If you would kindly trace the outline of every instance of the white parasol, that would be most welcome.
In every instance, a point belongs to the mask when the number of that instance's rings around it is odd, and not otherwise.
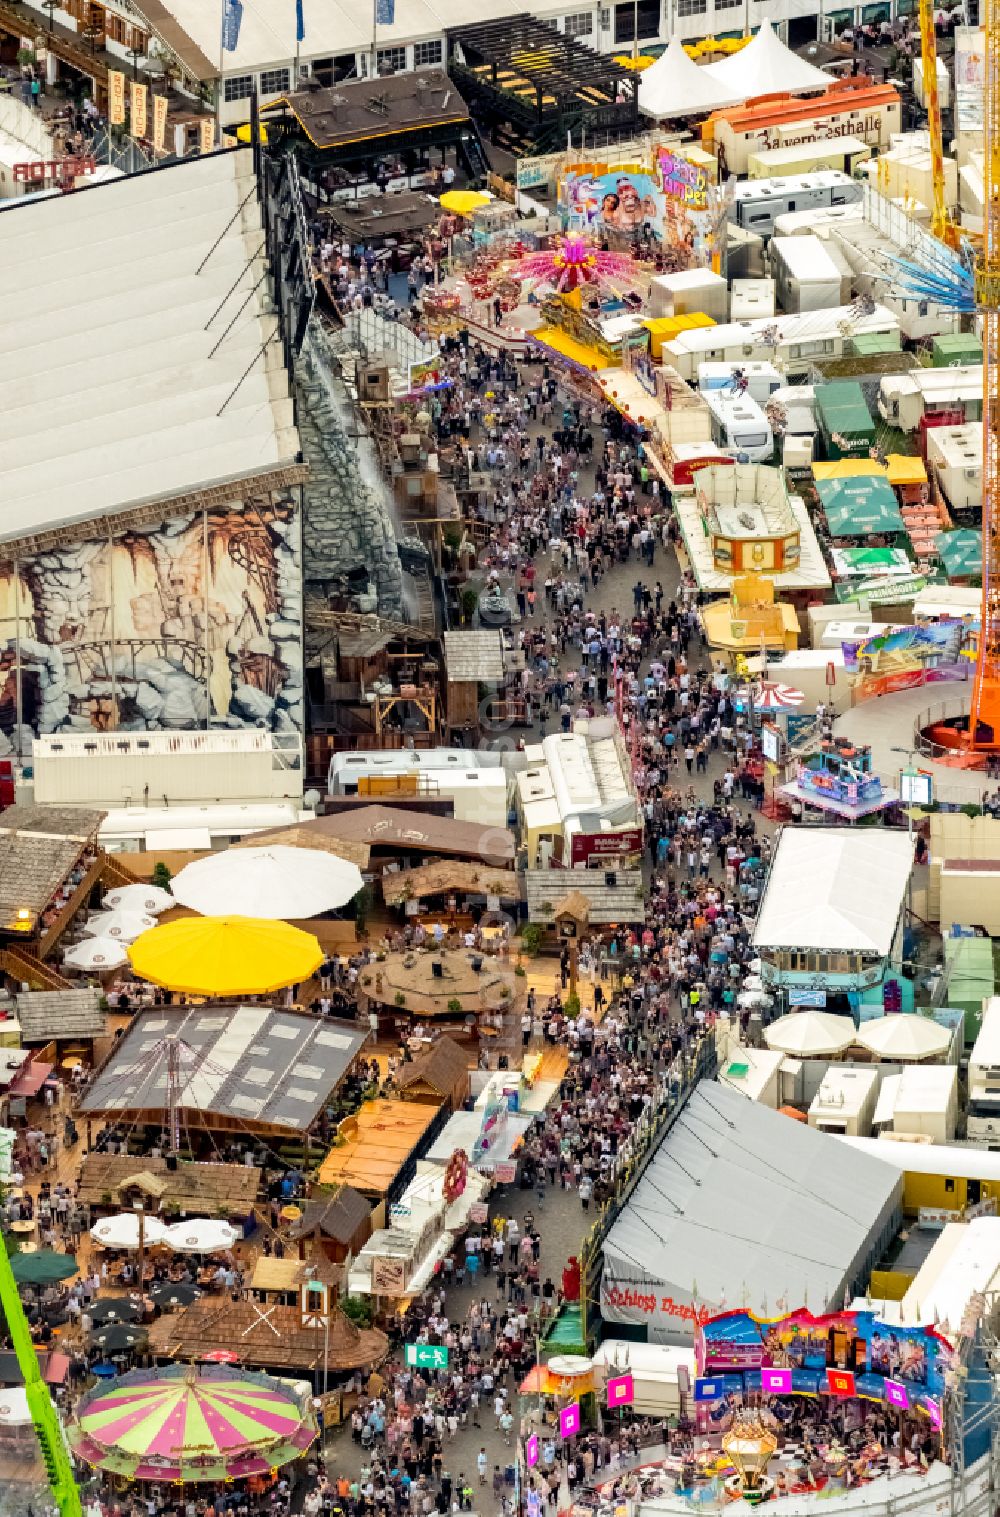
[[[86,938],[66,951],[63,961],[65,967],[82,972],[106,972],[120,967],[128,962],[128,952],[123,940],[102,936]]]
[[[175,906],[177,902],[170,892],[157,886],[141,883],[134,883],[124,886],[117,887],[105,893],[102,904],[105,909],[118,911],[137,912],[155,916]]]
[[[226,1222],[210,1218],[195,1218],[177,1223],[165,1229],[164,1242],[177,1252],[194,1253],[213,1253],[231,1248],[238,1240],[239,1235],[236,1229]]]
[[[26,1389],[22,1386],[6,1387],[0,1392],[0,1425],[5,1427],[26,1426],[32,1422],[32,1413],[28,1405]]]
[[[769,1048],[791,1055],[804,1057],[840,1054],[858,1040],[852,1019],[821,1011],[808,1010],[793,1012],[781,1017],[763,1031],[765,1040]]]
[[[356,865],[326,852],[278,845],[267,847],[231,849],[188,864],[171,882],[175,900],[205,915],[224,914],[289,921],[308,919],[344,905],[362,889],[364,879]]]
[[[131,943],[144,933],[157,925],[155,917],[133,911],[116,910],[97,913],[88,918],[83,927],[84,933],[89,936],[115,939],[123,943]]]
[[[859,1030],[856,1041],[883,1059],[903,1061],[919,1061],[937,1057],[946,1052],[951,1043],[951,1035],[948,1030],[929,1018],[913,1014],[902,1013],[885,1016],[864,1023]]]
[[[106,1248],[125,1249],[137,1249],[139,1245],[139,1215],[134,1212],[125,1212],[101,1220],[90,1229],[90,1236],[94,1242]],[[143,1242],[147,1247],[164,1242],[168,1229],[155,1217],[145,1216],[143,1227]]]

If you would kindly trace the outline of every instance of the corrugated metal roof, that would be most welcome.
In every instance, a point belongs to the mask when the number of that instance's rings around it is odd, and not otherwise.
[[[864,1261],[871,1234],[899,1203],[902,1181],[896,1168],[869,1154],[857,1152],[718,1083],[703,1080],[664,1139],[605,1243],[604,1317],[611,1321],[648,1320],[627,1304],[609,1304],[605,1293],[614,1280],[642,1292],[656,1283],[683,1301],[696,1292],[699,1303],[711,1309],[739,1297],[758,1312],[781,1296],[815,1311],[842,1306],[844,1288]]]

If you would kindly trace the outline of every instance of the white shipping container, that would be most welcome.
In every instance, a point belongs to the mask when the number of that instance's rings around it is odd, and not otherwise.
[[[653,317],[667,317],[703,313],[718,322],[725,322],[728,312],[728,284],[724,277],[708,269],[692,269],[653,277],[650,286],[650,312]]]
[[[773,316],[775,309],[775,288],[773,278],[761,278],[759,279],[733,279],[730,288],[730,300],[729,319],[734,322],[751,318]]]
[[[791,312],[816,311],[839,305],[841,295],[841,272],[819,238],[815,234],[791,237],[773,236],[769,249],[772,273],[775,279],[778,303],[785,310]]]

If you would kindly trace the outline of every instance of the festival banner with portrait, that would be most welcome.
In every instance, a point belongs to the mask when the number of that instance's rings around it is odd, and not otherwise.
[[[699,1372],[694,1401],[705,1404],[704,1423],[717,1428],[739,1404],[766,1394],[823,1395],[877,1401],[897,1409],[919,1408],[938,1426],[946,1376],[954,1357],[948,1340],[932,1327],[891,1325],[870,1311],[849,1311],[814,1316],[804,1309],[773,1319],[764,1319],[744,1310],[723,1313],[700,1324],[695,1345]]]

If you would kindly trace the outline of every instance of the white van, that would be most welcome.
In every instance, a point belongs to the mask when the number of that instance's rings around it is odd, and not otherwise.
[[[713,435],[716,445],[734,453],[738,457],[742,455],[751,463],[766,462],[773,454],[773,438],[769,422],[761,406],[750,396],[737,397],[718,390],[710,390],[704,396],[712,417]]]
[[[783,385],[782,377],[774,366],[768,362],[753,361],[745,364],[707,362],[698,364],[698,388],[704,394],[713,391],[721,391],[731,396],[735,396],[734,377],[739,370],[748,381],[744,394],[762,406],[766,404],[771,395]]]

